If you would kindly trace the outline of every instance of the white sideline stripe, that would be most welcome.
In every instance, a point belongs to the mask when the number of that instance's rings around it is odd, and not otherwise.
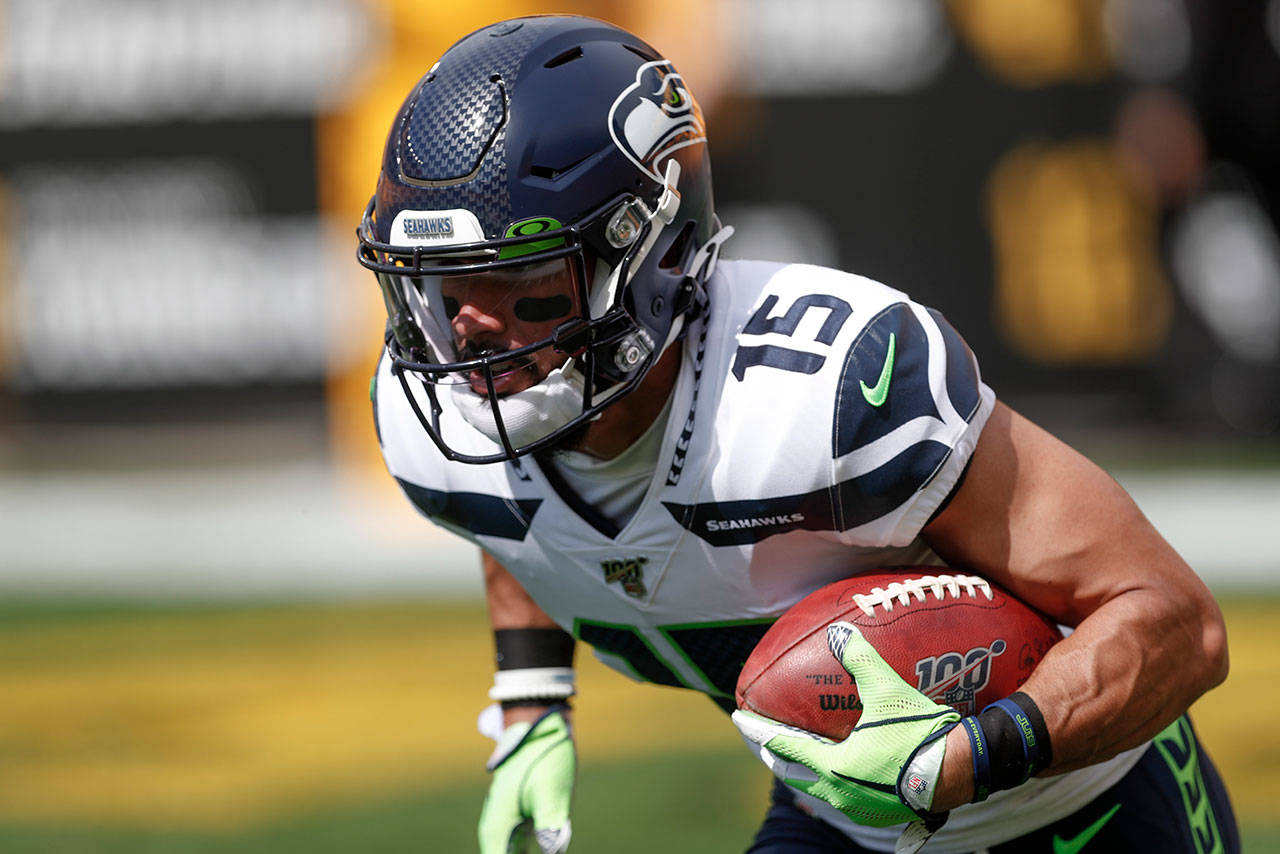
[[[474,547],[422,520],[403,499],[393,495],[362,496],[349,493],[327,467],[319,463],[196,472],[0,474],[0,591],[64,595],[274,597],[439,594],[479,597],[481,590],[478,555]],[[1278,588],[1273,535],[1280,512],[1280,472],[1192,472],[1174,473],[1116,473],[1148,517],[1210,585]]]
[[[258,597],[337,596],[431,593],[479,597],[481,588],[478,550],[422,519],[392,486],[373,496],[352,493],[323,464],[303,464],[285,466],[109,474],[72,472],[43,475],[0,474],[0,590],[62,595]]]
[[[1118,482],[1129,492],[1151,522],[1208,584],[1280,589],[1280,574],[1276,573],[1275,529],[1280,516],[1280,471],[1264,470],[1256,472],[1187,471],[1179,473],[1111,472]]]

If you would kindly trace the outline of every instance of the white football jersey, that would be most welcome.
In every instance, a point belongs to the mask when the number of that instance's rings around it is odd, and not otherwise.
[[[559,625],[593,647],[600,659],[636,679],[700,690],[730,709],[738,673],[751,649],[775,618],[817,587],[865,570],[891,565],[942,564],[919,535],[958,482],[995,402],[970,350],[940,314],[875,281],[821,267],[723,260],[707,283],[710,310],[688,332],[656,472],[638,509],[621,528],[583,503],[554,471],[531,460],[481,466],[448,462],[428,439],[384,358],[375,385],[375,410],[386,466],[421,513],[491,553]],[[926,850],[973,850],[1018,836],[1076,810],[1129,769],[1138,751],[1101,765],[1026,785],[957,810]],[[891,851],[899,829],[862,828],[819,801],[797,793],[797,798],[866,847]],[[439,396],[446,435],[466,437],[466,453],[492,454],[500,448],[464,423],[446,395]],[[416,379],[408,383],[426,411],[426,396]]]

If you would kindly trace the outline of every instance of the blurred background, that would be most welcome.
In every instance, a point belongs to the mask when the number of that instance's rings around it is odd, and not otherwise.
[[[710,127],[718,209],[739,230],[725,254],[829,264],[883,280],[940,309],[969,341],[997,394],[1101,462],[1221,597],[1232,635],[1233,676],[1196,706],[1196,720],[1231,787],[1252,850],[1280,850],[1280,740],[1257,698],[1280,681],[1280,587],[1274,538],[1280,502],[1280,0],[654,0],[638,3],[364,0],[0,0],[0,849],[19,851],[469,850],[483,792],[487,744],[472,727],[492,671],[475,553],[417,518],[381,468],[366,396],[383,328],[377,286],[354,262],[354,226],[373,188],[387,127],[405,93],[453,40],[495,19],[543,11],[590,13],[641,33],[676,63],[700,99]],[[583,656],[578,722],[583,764],[574,824],[580,851],[741,851],[763,812],[768,780],[709,702],[668,689],[632,687]]]

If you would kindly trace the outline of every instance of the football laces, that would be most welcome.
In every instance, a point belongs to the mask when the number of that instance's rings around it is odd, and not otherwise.
[[[852,599],[865,615],[874,616],[875,608],[879,607],[890,613],[896,604],[907,607],[914,601],[923,602],[930,593],[939,601],[948,597],[959,598],[963,595],[974,599],[980,594],[990,601],[993,597],[989,583],[981,577],[965,575],[945,575],[928,576],[891,583],[886,587],[874,587],[870,592],[863,594],[854,593]]]

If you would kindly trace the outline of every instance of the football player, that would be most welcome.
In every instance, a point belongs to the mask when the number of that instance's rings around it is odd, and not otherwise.
[[[386,344],[373,392],[380,441],[388,469],[422,514],[480,546],[498,666],[483,727],[498,740],[478,835],[482,852],[503,852],[531,837],[545,853],[568,848],[575,756],[569,717],[575,640],[585,641],[604,662],[640,680],[701,690],[730,712],[736,677],[749,652],[773,619],[817,587],[873,567],[922,564],[962,567],[997,582],[1075,631],[1049,651],[1020,692],[965,719],[900,680],[856,632],[834,627],[830,646],[860,685],[866,725],[836,744],[737,711],[734,722],[779,778],[753,852],[915,850],[932,835],[931,851],[1064,851],[1158,847],[1164,852],[1236,850],[1237,830],[1223,787],[1183,714],[1193,700],[1225,678],[1228,654],[1221,615],[1209,592],[1109,476],[995,399],[967,345],[942,316],[886,285],[828,268],[718,259],[730,231],[714,214],[706,130],[699,106],[675,67],[637,37],[597,20],[542,15],[497,23],[457,41],[415,86],[392,123],[375,194],[359,227],[359,261],[375,273],[388,311]]]

